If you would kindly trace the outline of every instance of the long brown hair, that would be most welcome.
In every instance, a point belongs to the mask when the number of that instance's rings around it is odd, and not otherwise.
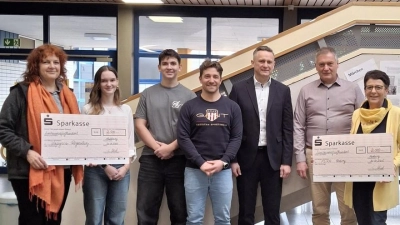
[[[67,61],[67,54],[59,47],[49,44],[45,44],[36,48],[31,51],[27,58],[27,66],[25,71],[22,76],[25,83],[30,83],[36,80],[40,75],[40,64],[43,59],[49,56],[54,54],[59,59],[60,63],[60,75],[56,81],[61,83],[67,79],[66,75],[67,71],[66,70],[65,65]]]
[[[101,99],[102,95],[100,86],[101,84],[101,76],[104,71],[110,71],[115,74],[115,75],[118,81],[118,76],[117,72],[113,67],[109,66],[101,66],[97,71],[94,78],[94,85],[90,93],[90,97],[88,103],[91,104],[92,108],[91,112],[88,114],[97,115],[104,111],[104,108],[101,102]],[[121,105],[119,88],[117,87],[116,91],[114,92],[114,96],[113,101],[117,106]]]

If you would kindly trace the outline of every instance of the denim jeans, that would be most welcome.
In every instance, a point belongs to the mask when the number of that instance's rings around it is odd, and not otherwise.
[[[162,160],[153,155],[142,155],[139,160],[140,164],[137,186],[137,209],[138,225],[157,225],[159,214],[159,210],[165,189],[169,208],[171,225],[184,225],[187,218],[184,185],[184,172],[186,161],[186,159],[184,155],[175,156],[167,160]]]
[[[86,217],[85,225],[102,225],[103,215],[104,212],[104,225],[123,225],[126,209],[130,178],[129,170],[121,181],[110,180],[104,171],[100,166],[90,167],[86,166],[84,172],[83,192],[84,196],[84,206]],[[118,168],[124,165],[111,165]]]
[[[186,225],[202,225],[204,216],[206,200],[209,193],[211,200],[215,223],[215,225],[230,225],[230,212],[232,196],[233,183],[231,170],[224,170],[209,177],[199,169],[197,169],[186,167],[185,172],[185,188],[186,200],[188,215]]]

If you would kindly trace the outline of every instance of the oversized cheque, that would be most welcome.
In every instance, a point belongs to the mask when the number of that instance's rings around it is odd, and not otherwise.
[[[90,163],[97,164],[125,164],[129,162],[128,133],[128,118],[125,116],[86,115],[61,114],[57,114],[41,113],[41,145],[42,147],[41,154],[48,165],[85,165]]]
[[[361,181],[393,181],[394,175],[393,150],[393,138],[391,134],[382,133],[380,134],[360,134],[334,135],[314,136],[312,149],[313,155],[313,176],[314,182],[330,182]]]

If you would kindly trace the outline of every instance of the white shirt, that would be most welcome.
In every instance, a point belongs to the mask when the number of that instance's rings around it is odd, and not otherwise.
[[[269,93],[269,89],[271,82],[271,77],[268,82],[264,84],[262,84],[256,80],[255,75],[254,77],[254,82],[257,101],[258,108],[259,112],[260,122],[260,133],[258,146],[266,146],[267,144],[266,122],[267,114],[267,109]]]
[[[134,131],[133,114],[131,108],[127,105],[120,105],[122,106],[104,107],[105,110],[98,115],[120,115],[127,116],[128,118],[128,141],[129,153],[129,157],[133,157],[132,158],[131,164],[136,158],[136,150],[134,136]],[[92,107],[91,104],[85,104],[81,111],[81,114],[90,115],[92,111]]]

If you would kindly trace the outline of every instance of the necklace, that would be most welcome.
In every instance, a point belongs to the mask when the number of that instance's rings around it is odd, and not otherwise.
[[[111,110],[117,106],[113,106],[109,107],[103,106],[104,109],[110,114],[111,114]]]

